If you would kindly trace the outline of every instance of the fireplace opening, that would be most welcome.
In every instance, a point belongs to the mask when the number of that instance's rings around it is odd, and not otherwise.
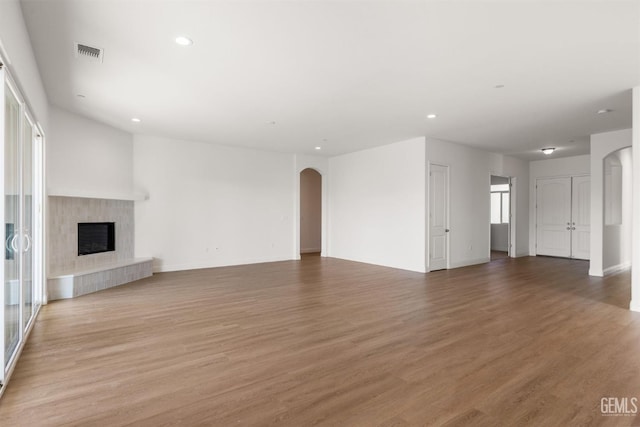
[[[78,256],[113,251],[115,251],[115,223],[111,222],[104,222],[100,223],[78,223]]]

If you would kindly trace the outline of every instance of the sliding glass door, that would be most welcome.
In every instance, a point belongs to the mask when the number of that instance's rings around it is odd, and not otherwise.
[[[20,256],[20,168],[20,104],[16,96],[5,82],[5,123],[4,160],[4,207],[5,228],[4,321],[5,340],[4,345],[4,353],[5,367],[9,364],[19,344],[21,327],[20,316],[20,303],[19,298],[21,269]]]
[[[0,382],[4,383],[13,366],[42,300],[43,270],[41,266],[43,257],[42,246],[42,201],[41,144],[40,131],[28,112],[26,104],[5,71],[0,69],[3,104],[0,109],[2,121],[3,148],[2,155],[3,171],[1,179],[5,197],[0,201],[4,227],[4,261],[0,268],[4,281],[4,289],[0,296],[0,341],[3,347]]]
[[[34,202],[34,193],[33,189],[34,177],[33,159],[34,151],[33,147],[35,142],[34,133],[34,125],[25,113],[23,119],[22,160],[22,210],[21,214],[22,246],[22,276],[21,280],[22,284],[22,322],[21,326],[25,331],[28,326],[35,313],[34,296],[34,273],[33,269],[34,265],[33,261],[34,257],[33,246],[33,222],[35,209]]]

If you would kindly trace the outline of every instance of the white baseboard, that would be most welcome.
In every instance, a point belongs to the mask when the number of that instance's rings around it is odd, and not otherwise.
[[[274,256],[276,257],[253,258],[230,261],[220,263],[216,263],[211,261],[192,263],[160,265],[154,265],[153,272],[165,272],[180,271],[202,269],[222,267],[241,265],[255,264],[273,262],[296,260],[290,256]],[[154,258],[154,262],[158,262],[158,258]]]
[[[451,262],[449,268],[453,269],[454,268],[458,268],[463,267],[480,264],[491,262],[489,257],[483,257],[485,258],[481,258]]]
[[[590,268],[588,272],[588,275],[591,276],[600,277],[604,277],[604,271],[603,273],[602,269],[596,269]]]
[[[397,269],[421,273],[425,273],[427,272],[424,266],[394,265],[380,263],[379,261],[353,258],[345,256],[341,256],[333,254],[329,255],[325,255],[330,257],[343,260],[369,264],[384,267]]]
[[[618,273],[628,269],[632,267],[630,262],[625,262],[627,263],[623,263],[613,266],[609,267],[603,270],[603,275],[606,276],[612,274]]]
[[[633,300],[630,302],[630,306],[629,308],[631,311],[640,312],[640,300],[636,299],[637,300]]]

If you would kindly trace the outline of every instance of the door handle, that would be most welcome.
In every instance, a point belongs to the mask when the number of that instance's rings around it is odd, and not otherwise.
[[[448,232],[446,233],[450,232],[450,229],[445,229],[445,232]]]
[[[25,253],[29,251],[31,247],[31,239],[28,234],[25,233],[24,238],[25,236],[26,242],[25,247],[23,251],[25,252]]]

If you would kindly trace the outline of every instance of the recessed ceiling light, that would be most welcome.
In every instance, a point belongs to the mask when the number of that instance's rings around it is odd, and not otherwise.
[[[496,85],[494,86],[496,89],[500,89],[505,87],[505,85],[501,84]]]
[[[597,114],[605,114],[610,113],[614,110],[608,109],[601,109],[597,111]]]
[[[321,147],[320,146],[316,146],[315,149],[316,150],[321,150]]]
[[[130,120],[133,122],[137,122],[135,123],[141,122],[141,119],[140,119],[136,117],[135,117]]]
[[[427,117],[429,119],[433,119],[437,117],[436,114],[428,114]]]
[[[541,149],[541,150],[545,155],[549,155],[555,151],[555,148],[549,147]]]
[[[193,40],[185,36],[180,36],[175,39],[175,41],[176,43],[183,46],[188,46],[193,44]]]

